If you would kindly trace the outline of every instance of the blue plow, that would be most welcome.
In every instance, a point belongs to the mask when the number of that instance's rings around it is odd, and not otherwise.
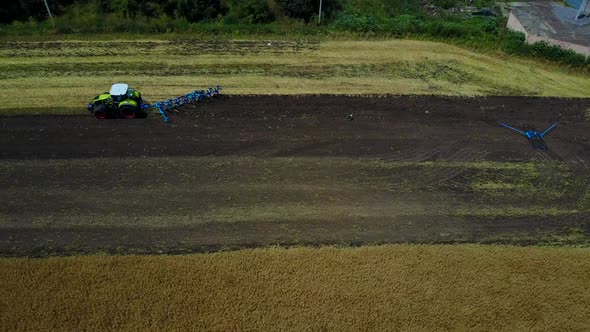
[[[501,122],[497,122],[501,125],[526,137],[533,147],[538,149],[547,150],[548,147],[544,140],[544,137],[555,128],[558,124],[558,122],[555,123],[542,132],[538,132],[534,130],[523,131]]]
[[[162,101],[159,101],[152,104],[143,103],[141,106],[142,109],[155,108],[158,110],[165,122],[169,122],[170,120],[166,113],[167,112],[176,107],[191,103],[200,101],[220,94],[221,86],[217,86],[206,90],[200,90],[194,91],[184,95]]]

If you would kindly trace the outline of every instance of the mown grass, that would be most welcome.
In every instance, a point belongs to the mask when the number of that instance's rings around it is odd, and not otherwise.
[[[504,330],[587,330],[590,326],[590,290],[587,286],[590,269],[590,250],[586,248],[551,248],[488,246],[436,246],[391,245],[386,246],[355,248],[327,248],[262,249],[183,256],[94,256],[40,259],[0,259],[0,325],[6,330],[241,330]]]
[[[158,40],[122,41],[111,40],[97,41],[68,40],[44,42],[0,42],[0,86],[6,95],[20,96],[6,99],[0,107],[0,114],[60,113],[64,114],[83,113],[85,104],[95,95],[107,90],[113,82],[126,82],[140,89],[147,100],[160,100],[211,85],[222,84],[227,94],[424,94],[469,96],[488,95],[517,95],[587,97],[590,86],[590,78],[559,67],[498,54],[479,54],[443,43],[404,40],[299,42],[295,41],[206,41],[184,40],[180,41]]]

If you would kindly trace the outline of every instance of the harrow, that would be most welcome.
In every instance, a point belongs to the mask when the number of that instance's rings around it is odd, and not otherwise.
[[[538,132],[534,130],[527,130],[526,132],[515,128],[507,124],[501,122],[497,122],[501,125],[526,137],[533,147],[538,149],[547,150],[548,147],[543,138],[558,125],[558,122],[555,123],[542,132]]]
[[[169,118],[166,114],[166,112],[177,107],[187,104],[200,101],[220,94],[221,86],[217,86],[206,90],[197,90],[184,95],[153,103],[154,104],[142,103],[141,105],[141,109],[155,108],[158,110],[165,122],[170,122]]]

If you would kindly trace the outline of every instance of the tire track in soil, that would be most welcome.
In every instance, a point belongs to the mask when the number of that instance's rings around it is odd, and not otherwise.
[[[470,147],[463,144],[445,143],[440,143],[429,146],[421,146],[408,152],[406,157],[400,156],[398,152],[394,155],[390,154],[380,155],[376,157],[381,160],[392,161],[414,162],[435,161],[442,160],[452,162],[463,162],[480,160],[485,157],[486,151],[475,151]],[[461,167],[450,167],[439,167],[432,177],[436,180],[425,182],[423,185],[427,186],[438,185],[449,181],[465,172],[465,169]]]
[[[436,185],[440,185],[449,181],[456,177],[461,175],[467,171],[464,167],[454,167],[446,167],[436,168],[444,171],[435,172],[436,175],[433,182],[427,184],[432,186]],[[449,156],[448,160],[451,160],[455,162],[460,162],[473,161],[477,160],[481,157],[485,156],[485,152],[478,152],[474,151],[471,147],[462,145],[465,147],[456,149],[454,153]],[[459,146],[457,145],[451,145],[451,148]]]
[[[589,165],[587,160],[583,157],[579,155],[577,150],[575,146],[560,144],[555,144],[554,146],[550,146],[550,151],[558,156],[560,160],[570,163],[577,164],[584,167],[588,167]]]
[[[547,151],[540,150],[536,150],[534,154],[535,160],[539,162],[552,162],[558,160],[562,160],[556,154],[552,153],[551,154]]]
[[[421,144],[415,147],[413,147],[403,152],[398,151],[389,153],[372,155],[374,158],[386,161],[407,162],[416,162],[433,161],[440,153],[440,144],[435,143],[433,144]]]

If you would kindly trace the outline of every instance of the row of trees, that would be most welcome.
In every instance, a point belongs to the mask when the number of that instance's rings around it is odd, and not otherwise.
[[[317,14],[319,7],[319,0],[47,0],[50,9],[54,15],[58,16],[66,14],[70,11],[84,12],[89,15],[94,14],[117,14],[125,18],[132,18],[138,16],[149,18],[158,18],[164,15],[174,19],[184,18],[189,22],[201,22],[224,18],[233,23],[237,21],[244,23],[267,23],[280,16],[284,16],[308,21]],[[20,0],[16,1],[3,1],[0,5],[0,23],[5,24],[17,21],[38,20],[45,20],[48,15],[43,0]],[[341,8],[340,0],[323,0],[323,13],[329,15]]]

